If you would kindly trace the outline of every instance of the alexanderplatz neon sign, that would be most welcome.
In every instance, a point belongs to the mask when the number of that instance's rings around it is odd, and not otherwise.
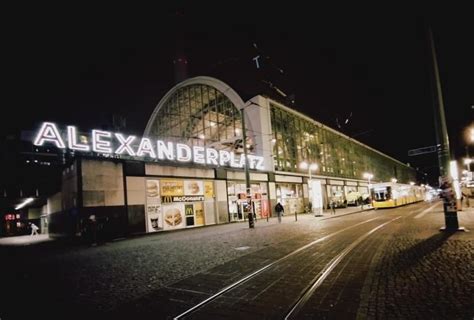
[[[185,163],[193,163],[205,165],[228,166],[235,168],[245,168],[245,155],[237,155],[232,152],[197,146],[190,146],[180,143],[166,142],[162,140],[154,140],[145,137],[139,138],[133,135],[128,135],[100,130],[91,130],[91,144],[78,143],[77,130],[75,126],[67,126],[67,138],[65,139],[60,133],[56,124],[49,122],[44,122],[36,135],[33,143],[37,146],[42,146],[46,143],[55,145],[60,149],[67,149],[85,152],[93,152],[109,156],[114,155],[126,155],[139,158],[148,158],[169,161],[175,161]],[[252,155],[247,155],[250,169],[264,170],[264,157]]]

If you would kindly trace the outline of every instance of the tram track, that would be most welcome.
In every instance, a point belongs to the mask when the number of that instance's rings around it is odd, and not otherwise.
[[[345,257],[356,247],[363,241],[376,231],[382,228],[392,222],[402,218],[402,216],[398,216],[372,229],[361,236],[357,240],[347,247],[339,254],[333,258],[317,276],[313,278],[309,287],[299,298],[295,304],[291,308],[284,318],[286,320],[295,318],[299,312],[316,290],[341,261]]]
[[[270,274],[277,269],[286,269],[291,270],[291,263],[288,262],[289,259],[310,259],[327,260],[329,257],[322,252],[306,252],[307,256],[297,256],[311,248],[328,240],[334,239],[335,236],[347,231],[384,218],[385,217],[377,217],[365,220],[327,235],[311,242],[264,266],[222,289],[213,295],[178,315],[173,319],[182,319],[190,317],[201,309],[209,305],[216,300],[235,291],[240,287],[257,277],[263,277],[266,272]],[[297,300],[291,303],[287,315],[288,319],[295,315],[311,295],[342,260],[351,251],[373,233],[390,223],[404,217],[398,215],[396,218],[386,221],[372,228],[368,231],[364,230],[363,234],[355,239],[346,239],[347,244],[343,244],[343,248],[336,248],[332,255],[332,259],[325,263],[318,270],[316,275],[310,279],[305,279],[306,286],[302,290]],[[281,280],[281,276],[277,275],[271,275],[278,277],[262,288],[262,293],[269,290],[276,283]],[[291,274],[293,271],[285,271],[285,274]],[[309,269],[314,268],[310,265]],[[263,279],[262,283],[267,281]],[[288,264],[285,267],[284,263]],[[237,297],[240,294],[236,293]]]

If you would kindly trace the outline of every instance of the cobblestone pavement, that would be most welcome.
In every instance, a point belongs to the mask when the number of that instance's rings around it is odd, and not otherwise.
[[[379,246],[372,262],[372,266],[365,281],[357,319],[474,319],[474,239],[473,232],[437,232],[438,227],[444,225],[442,207],[438,205],[437,210],[432,211],[420,219],[414,218],[402,228],[383,240],[384,244]],[[464,225],[472,230],[474,226],[474,209],[458,212],[460,226]]]
[[[132,314],[151,316],[157,319],[170,318],[194,303],[199,302],[239,278],[311,241],[366,219],[390,214],[399,210],[373,210],[347,215],[316,217],[309,215],[298,215],[298,222],[291,216],[285,216],[281,225],[274,219],[257,221],[255,229],[249,229],[246,223],[229,224],[146,236],[109,243],[95,247],[71,246],[50,242],[27,246],[0,246],[2,283],[2,292],[9,292],[0,302],[0,319],[25,318],[30,315],[44,314],[51,318],[77,318],[106,315],[127,318]],[[414,211],[412,215],[390,228],[385,228],[356,248],[331,274],[300,314],[300,318],[399,319],[472,319],[474,315],[473,304],[473,232],[442,233],[439,229],[444,223],[441,206],[420,215],[428,204],[417,204],[403,208]],[[474,209],[459,213],[460,224],[474,230]],[[273,308],[280,297],[291,292],[268,293],[265,297]],[[239,308],[259,314],[255,306],[242,304]],[[217,318],[230,317],[229,313],[223,308]],[[290,281],[299,281],[284,272]],[[330,255],[330,250],[318,253]],[[341,240],[340,246],[348,243]]]

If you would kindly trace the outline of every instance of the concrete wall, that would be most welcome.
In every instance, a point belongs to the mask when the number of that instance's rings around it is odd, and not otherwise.
[[[247,131],[247,137],[252,139],[255,146],[255,148],[252,153],[264,157],[264,161],[265,171],[274,171],[274,166],[272,154],[272,137],[271,120],[269,100],[261,96],[256,96],[247,102],[244,112]]]
[[[78,206],[77,200],[78,190],[78,180],[77,163],[77,159],[72,165],[68,167],[63,170],[62,185],[61,184],[62,196],[62,210],[67,210]]]
[[[227,171],[227,179],[230,180],[244,180],[245,182],[245,172],[233,171]],[[265,173],[250,173],[249,178],[250,176],[250,181],[268,181],[268,175]]]
[[[28,215],[27,219],[29,220],[40,219],[42,208],[29,208],[28,211]]]
[[[91,160],[82,160],[82,175],[83,197],[83,206],[86,207],[111,206],[119,206],[125,204],[123,178],[123,171],[121,163],[115,163],[111,161]]]
[[[146,192],[145,187],[146,183],[145,181],[145,177],[126,177],[127,201],[128,205],[145,205],[146,201]]]
[[[126,177],[126,183],[128,211],[128,229],[130,233],[140,233],[146,231],[145,207],[146,201],[146,177]]]
[[[146,175],[151,176],[156,175],[154,176],[187,177],[204,178],[208,178],[215,179],[215,173],[213,169],[188,168],[183,167],[171,166],[164,166],[157,164],[146,164],[145,169]]]
[[[63,210],[62,205],[62,193],[60,192],[58,192],[47,199],[47,214],[50,214],[62,211]]]

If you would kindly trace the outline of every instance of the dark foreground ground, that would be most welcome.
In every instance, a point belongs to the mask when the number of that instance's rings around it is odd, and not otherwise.
[[[445,224],[440,203],[420,203],[396,209],[364,211],[348,215],[316,217],[312,215],[286,216],[280,225],[275,219],[257,221],[255,229],[249,229],[246,223],[231,224],[143,236],[92,246],[51,241],[33,243],[26,241],[18,245],[4,241],[0,248],[0,288],[2,295],[0,302],[0,320],[34,318],[57,319],[92,319],[101,318],[170,319],[241,278],[311,242],[346,228],[351,227],[312,247],[293,258],[285,260],[263,274],[250,280],[189,317],[203,319],[281,319],[314,275],[325,269],[330,260],[369,231],[384,223],[388,224],[369,235],[335,266],[295,318],[313,319],[474,319],[474,232],[440,232],[438,228]],[[458,213],[460,225],[474,231],[474,207]]]

